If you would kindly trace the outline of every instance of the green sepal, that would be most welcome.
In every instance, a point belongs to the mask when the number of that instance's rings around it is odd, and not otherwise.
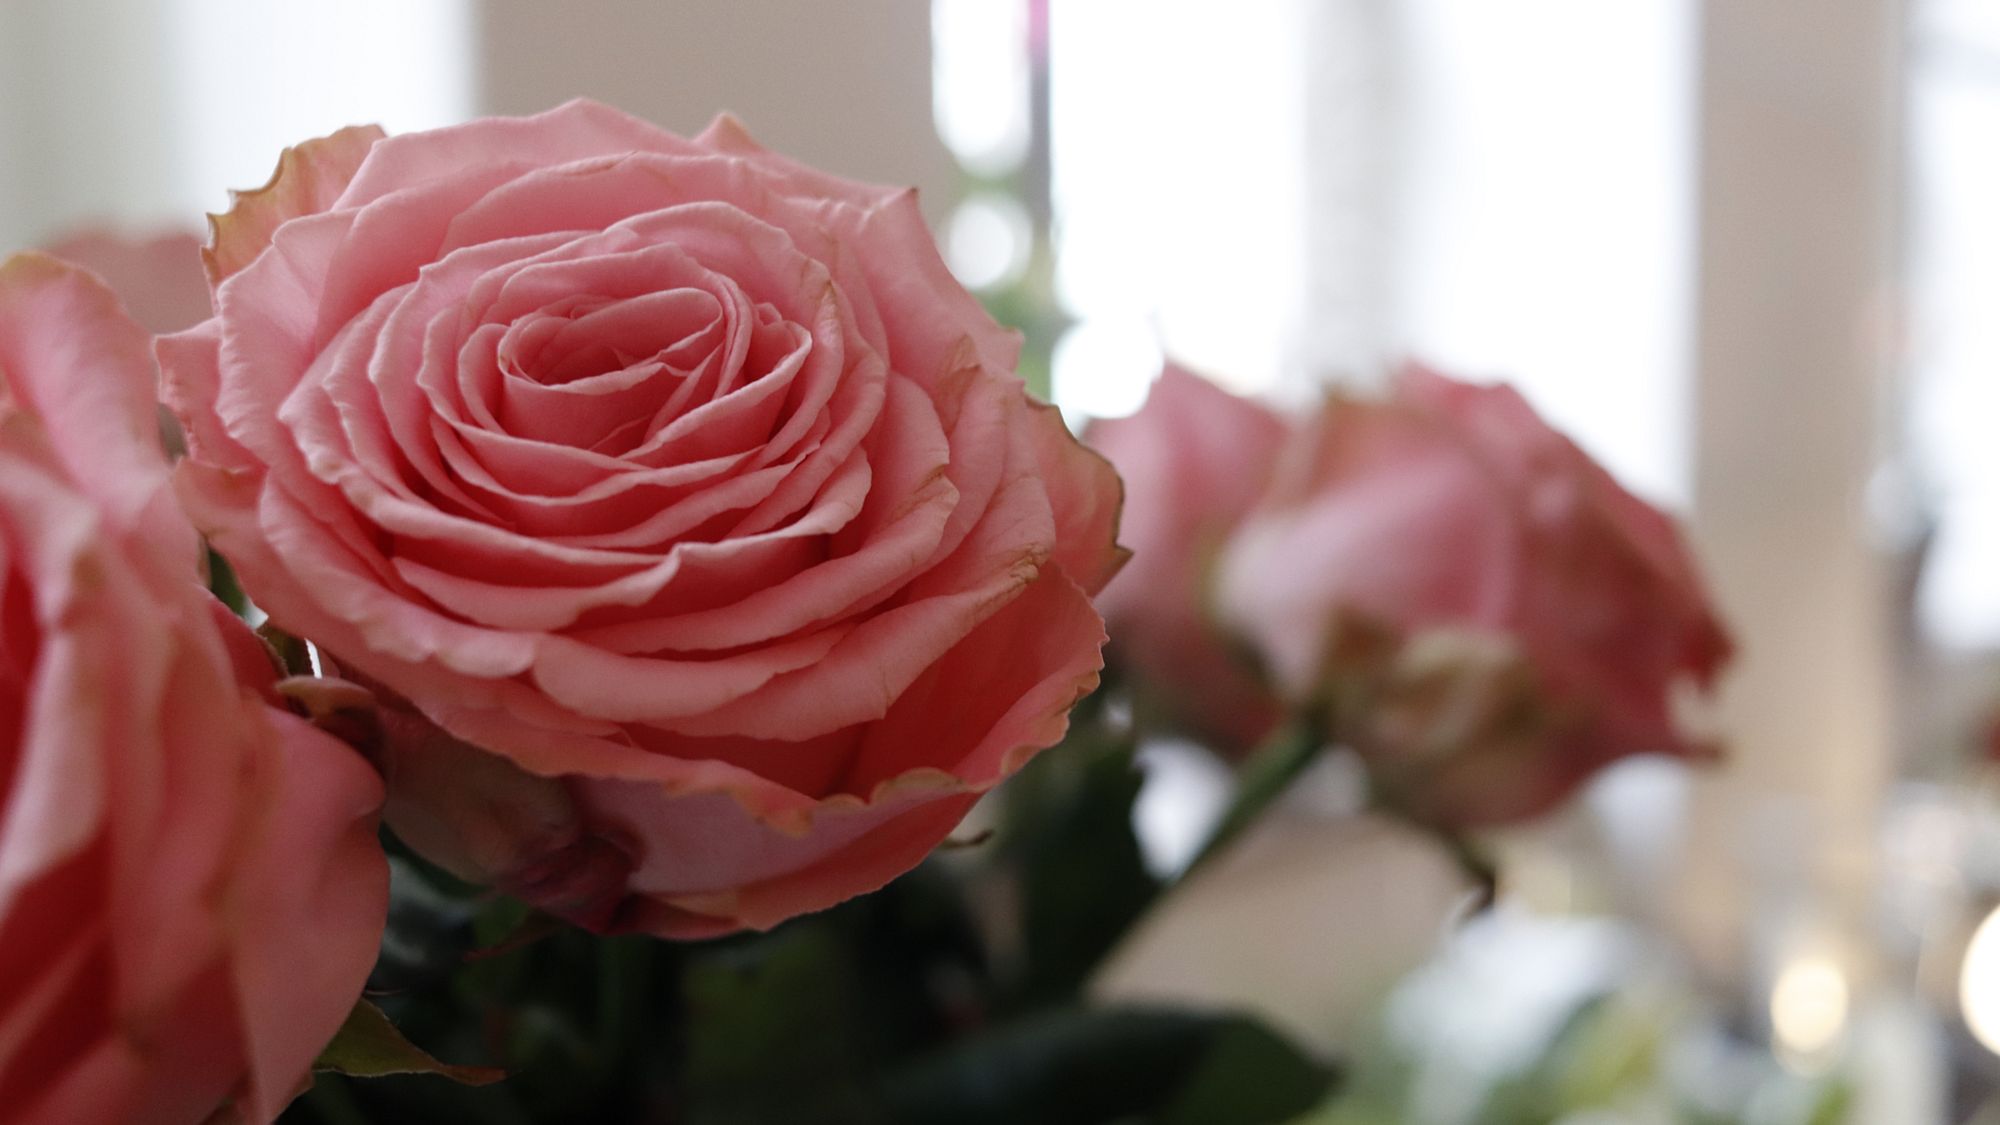
[[[441,1062],[405,1038],[381,1009],[364,998],[356,1003],[336,1035],[315,1060],[314,1071],[338,1073],[353,1078],[371,1078],[407,1074],[429,1074],[446,1078],[463,1085],[484,1087],[506,1077],[505,1071],[494,1067],[454,1065]]]

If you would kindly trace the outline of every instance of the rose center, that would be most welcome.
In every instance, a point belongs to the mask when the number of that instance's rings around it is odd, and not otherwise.
[[[625,372],[647,361],[657,361],[667,369],[690,367],[719,344],[726,328],[723,307],[715,297],[699,290],[679,289],[625,299],[582,296],[522,319],[511,326],[501,346],[500,359],[504,374],[553,388],[566,387]],[[591,393],[594,388],[574,386],[578,392]]]

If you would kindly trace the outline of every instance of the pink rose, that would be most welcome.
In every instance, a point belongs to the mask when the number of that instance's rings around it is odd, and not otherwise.
[[[544,114],[395,137],[353,128],[288,152],[273,183],[218,221],[210,257],[218,317],[160,347],[192,451],[179,479],[184,500],[262,608],[391,696],[390,825],[436,861],[592,928],[691,936],[764,926],[877,887],[917,863],[986,791],[1064,733],[1069,707],[1097,683],[1103,628],[1088,599],[1114,571],[1118,482],[1012,374],[1018,346],[946,272],[910,193],[842,181],[763,150],[727,117],[691,141],[582,100]]]
[[[228,1101],[239,1118],[267,1122],[286,1104],[354,1002],[373,963],[387,905],[387,870],[374,833],[382,786],[357,754],[271,704],[274,666],[258,640],[197,583],[197,538],[174,507],[155,426],[149,336],[122,314],[113,295],[78,269],[29,253],[0,263],[0,780],[0,1103],[9,1121],[43,1123],[202,1122]]]
[[[162,334],[187,329],[213,314],[203,269],[201,238],[186,231],[164,231],[144,237],[131,237],[95,227],[73,231],[44,248],[47,253],[90,270],[116,293],[128,311],[149,333]]]
[[[1107,622],[1114,663],[1131,671],[1141,704],[1224,749],[1240,751],[1254,745],[1270,730],[1279,714],[1275,699],[1210,613],[1210,580],[1216,555],[1267,483],[1288,426],[1280,415],[1252,400],[1232,394],[1170,363],[1153,387],[1143,408],[1131,417],[1092,422],[1085,440],[1109,459],[1126,483],[1120,538],[1134,551],[1132,560],[1096,599]]]
[[[1607,762],[1639,752],[1703,755],[1708,749],[1679,732],[1672,713],[1674,695],[1685,683],[1708,688],[1732,648],[1670,519],[1625,491],[1572,443],[1547,427],[1513,389],[1463,384],[1415,366],[1403,372],[1386,402],[1335,397],[1286,452],[1271,491],[1227,548],[1219,579],[1222,611],[1262,652],[1279,684],[1295,699],[1333,693],[1338,734],[1374,760],[1380,777],[1424,815],[1461,825],[1515,820],[1544,812]]]

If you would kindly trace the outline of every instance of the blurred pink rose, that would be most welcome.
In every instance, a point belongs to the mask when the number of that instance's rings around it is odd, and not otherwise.
[[[202,240],[190,231],[165,231],[145,236],[134,236],[96,227],[75,230],[44,248],[46,253],[84,267],[109,286],[140,325],[153,334],[166,334],[192,327],[213,313],[202,265]]]
[[[228,1100],[239,1118],[267,1122],[285,1105],[354,1002],[373,963],[386,909],[387,869],[374,835],[381,783],[353,751],[272,705],[273,666],[258,640],[197,583],[197,539],[175,508],[155,428],[149,336],[123,315],[111,294],[79,269],[30,253],[0,263],[0,696],[0,1103],[9,1121],[73,1125],[138,1121],[201,1123]]]
[[[1550,429],[1512,388],[1466,385],[1414,366],[1404,371],[1386,402],[1335,397],[1285,454],[1270,493],[1240,529],[1221,562],[1219,599],[1224,617],[1257,645],[1280,685],[1296,700],[1334,692],[1338,734],[1374,760],[1380,777],[1425,816],[1460,824],[1501,822],[1540,814],[1610,760],[1647,751],[1699,757],[1710,749],[1684,736],[1673,719],[1674,697],[1684,684],[1708,687],[1732,649],[1671,520],[1627,492],[1572,443]],[[1360,679],[1371,685],[1359,704],[1350,695]]]
[[[273,183],[218,221],[210,256],[219,316],[161,345],[171,397],[190,437],[180,492],[261,607],[391,696],[391,826],[438,862],[592,928],[688,935],[761,927],[877,887],[919,862],[980,795],[1063,734],[1070,706],[1097,684],[1103,628],[1088,599],[1116,569],[1117,480],[1013,374],[1018,346],[945,271],[911,193],[838,180],[761,149],[728,117],[691,141],[582,100],[544,114],[387,138],[353,128],[288,152]]]
[[[1270,730],[1278,716],[1277,701],[1211,616],[1209,581],[1217,553],[1266,485],[1288,426],[1279,414],[1252,400],[1232,394],[1170,363],[1153,387],[1143,408],[1131,417],[1093,422],[1085,440],[1110,460],[1125,482],[1126,494],[1120,537],[1134,552],[1132,560],[1096,599],[1111,636],[1110,651],[1117,665],[1129,670],[1141,705],[1229,752],[1248,749]]]

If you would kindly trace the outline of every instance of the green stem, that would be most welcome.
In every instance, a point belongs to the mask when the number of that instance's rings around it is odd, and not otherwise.
[[[1239,786],[1233,801],[1180,878],[1184,880],[1226,850],[1264,814],[1324,751],[1330,724],[1327,707],[1323,704],[1296,712],[1255,750],[1240,772]],[[1454,861],[1477,894],[1474,913],[1488,909],[1496,899],[1500,876],[1496,864],[1477,844],[1460,831],[1417,814],[1379,777],[1371,777],[1374,807],[1412,825],[1433,838]]]
[[[1433,825],[1418,824],[1430,833],[1444,847],[1471,885],[1476,896],[1471,909],[1471,915],[1482,914],[1496,902],[1499,887],[1499,870],[1494,860],[1464,835],[1458,831]]]
[[[1326,742],[1324,721],[1318,718],[1308,719],[1303,714],[1293,716],[1259,746],[1241,770],[1238,788],[1233,801],[1182,875],[1183,880],[1221,854],[1258,820],[1322,752]]]

